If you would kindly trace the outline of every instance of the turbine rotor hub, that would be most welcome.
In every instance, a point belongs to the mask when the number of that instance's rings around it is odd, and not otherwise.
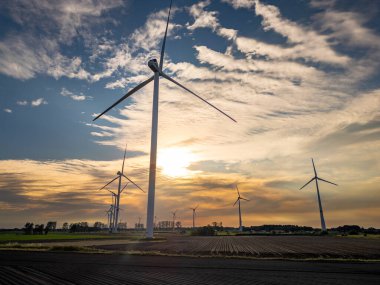
[[[158,63],[156,59],[152,59],[148,61],[148,65],[150,69],[154,72],[159,72],[159,68]]]

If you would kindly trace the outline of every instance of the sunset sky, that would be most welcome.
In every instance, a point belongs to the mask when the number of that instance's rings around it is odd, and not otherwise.
[[[320,184],[327,227],[349,224],[380,227],[380,1],[293,0],[289,1],[224,0],[204,1],[174,0],[168,35],[165,72],[211,102],[236,119],[234,123],[199,100],[167,81],[160,80],[158,148],[158,164],[155,214],[158,220],[169,220],[174,209],[185,227],[191,225],[192,207],[199,205],[196,225],[205,225],[217,221],[226,226],[238,226],[238,209],[232,206],[236,199],[235,183],[248,201],[242,201],[243,222],[244,226],[270,224],[293,224],[320,227],[315,184],[298,191],[300,187],[313,177],[311,158],[315,161],[320,177],[340,185]],[[111,203],[111,195],[98,189],[113,178],[121,167],[124,148],[127,143],[126,174],[144,189],[148,190],[148,177],[153,83],[149,84],[93,124],[92,119],[136,85],[152,74],[146,62],[153,57],[158,58],[170,0],[74,0],[60,1],[38,0],[4,0],[0,5],[0,227],[22,227],[27,221],[46,224],[50,220],[62,222],[107,221],[106,211]],[[132,227],[140,216],[145,225],[147,195],[130,185],[122,198],[121,221]],[[107,188],[116,191],[116,183]]]

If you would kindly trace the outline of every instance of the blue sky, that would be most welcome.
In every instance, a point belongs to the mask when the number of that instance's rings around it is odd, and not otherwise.
[[[161,81],[159,128],[159,159],[161,166],[159,173],[157,215],[165,220],[178,204],[186,202],[203,205],[202,222],[206,224],[219,219],[230,225],[236,224],[236,209],[230,207],[234,200],[232,185],[237,183],[251,201],[246,205],[246,224],[291,223],[319,226],[314,188],[301,192],[297,190],[312,174],[310,158],[314,157],[325,179],[336,181],[341,188],[326,186],[322,196],[326,204],[326,221],[329,226],[350,223],[378,226],[380,197],[378,190],[380,163],[379,150],[380,94],[379,69],[380,47],[379,3],[375,1],[270,1],[236,0],[194,1],[176,0],[174,4],[166,52],[166,72],[237,119],[238,124],[234,124],[167,82]],[[0,222],[0,226],[21,225],[29,215],[44,223],[45,216],[62,222],[66,221],[106,219],[102,212],[109,202],[108,195],[94,192],[118,170],[124,146],[128,142],[129,173],[146,188],[150,132],[152,84],[146,87],[93,124],[92,118],[115,101],[129,89],[151,74],[146,64],[149,58],[158,57],[169,1],[128,1],[112,0],[90,1],[19,1],[1,2],[0,33],[0,173],[2,177],[0,184],[0,215],[8,218],[8,222]],[[131,190],[130,196],[125,197],[126,219],[131,224],[145,214],[146,196]],[[191,222],[191,213],[184,210],[180,216],[185,224]]]

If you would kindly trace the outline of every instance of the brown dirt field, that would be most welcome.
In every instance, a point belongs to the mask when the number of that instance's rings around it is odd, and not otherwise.
[[[123,244],[118,244],[114,242],[111,244],[93,245],[94,248],[114,251],[147,252],[145,253],[154,252],[164,254],[170,254],[220,256],[241,256],[275,258],[328,258],[359,259],[380,259],[380,240],[363,239],[353,238],[309,236],[226,236],[204,237],[172,236],[174,237],[167,237],[167,241],[153,242],[146,242]]]

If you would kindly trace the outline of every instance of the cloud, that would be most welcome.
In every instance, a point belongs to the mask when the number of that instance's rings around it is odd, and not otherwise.
[[[187,25],[187,29],[192,30],[192,31],[199,28],[211,28],[212,30],[216,30],[216,29],[219,25],[219,23],[217,17],[216,17],[218,13],[214,11],[207,11],[203,9],[208,6],[212,2],[209,0],[205,0],[207,1],[202,1],[198,3],[191,6],[189,10],[189,14],[195,19],[194,23],[190,25],[190,24]]]
[[[39,107],[37,106],[48,104],[48,102],[43,98],[39,98],[35,100],[32,100],[31,102],[31,106],[34,107]]]
[[[168,11],[166,8],[158,12],[152,13],[148,17],[144,25],[136,30],[130,35],[129,39],[132,44],[132,49],[135,50],[143,49],[147,51],[151,51],[153,49],[157,49],[157,47],[162,40],[164,35],[167,21]],[[168,37],[170,37],[173,33],[176,28],[181,26],[177,24],[169,23],[168,32]],[[176,10],[174,7],[171,12],[171,18],[175,14]]]
[[[8,108],[3,109],[4,111],[4,112],[8,113],[12,113],[12,110]]]
[[[89,96],[86,96],[82,94],[84,93],[80,93],[80,95],[77,95],[63,87],[61,90],[60,94],[63,96],[68,97],[74,100],[75,101],[83,101],[89,98]]]
[[[255,0],[222,0],[222,2],[228,3],[232,5],[235,9],[242,8],[252,8],[254,6],[255,2]]]
[[[17,101],[16,104],[22,106],[26,106],[28,103],[28,101],[24,100],[22,101]]]
[[[68,1],[62,2],[17,0],[5,2],[4,8],[10,16],[20,27],[17,31],[10,31],[0,42],[0,72],[15,78],[24,80],[32,78],[39,74],[46,74],[55,78],[59,78],[65,76],[69,78],[76,78],[84,80],[93,80],[90,74],[83,67],[82,59],[78,56],[68,57],[62,53],[63,47],[70,46],[75,38],[82,38],[85,45],[89,46],[98,42],[97,38],[91,34],[93,26],[112,20],[104,16],[107,11],[123,5],[123,1],[115,0],[85,1]]]

